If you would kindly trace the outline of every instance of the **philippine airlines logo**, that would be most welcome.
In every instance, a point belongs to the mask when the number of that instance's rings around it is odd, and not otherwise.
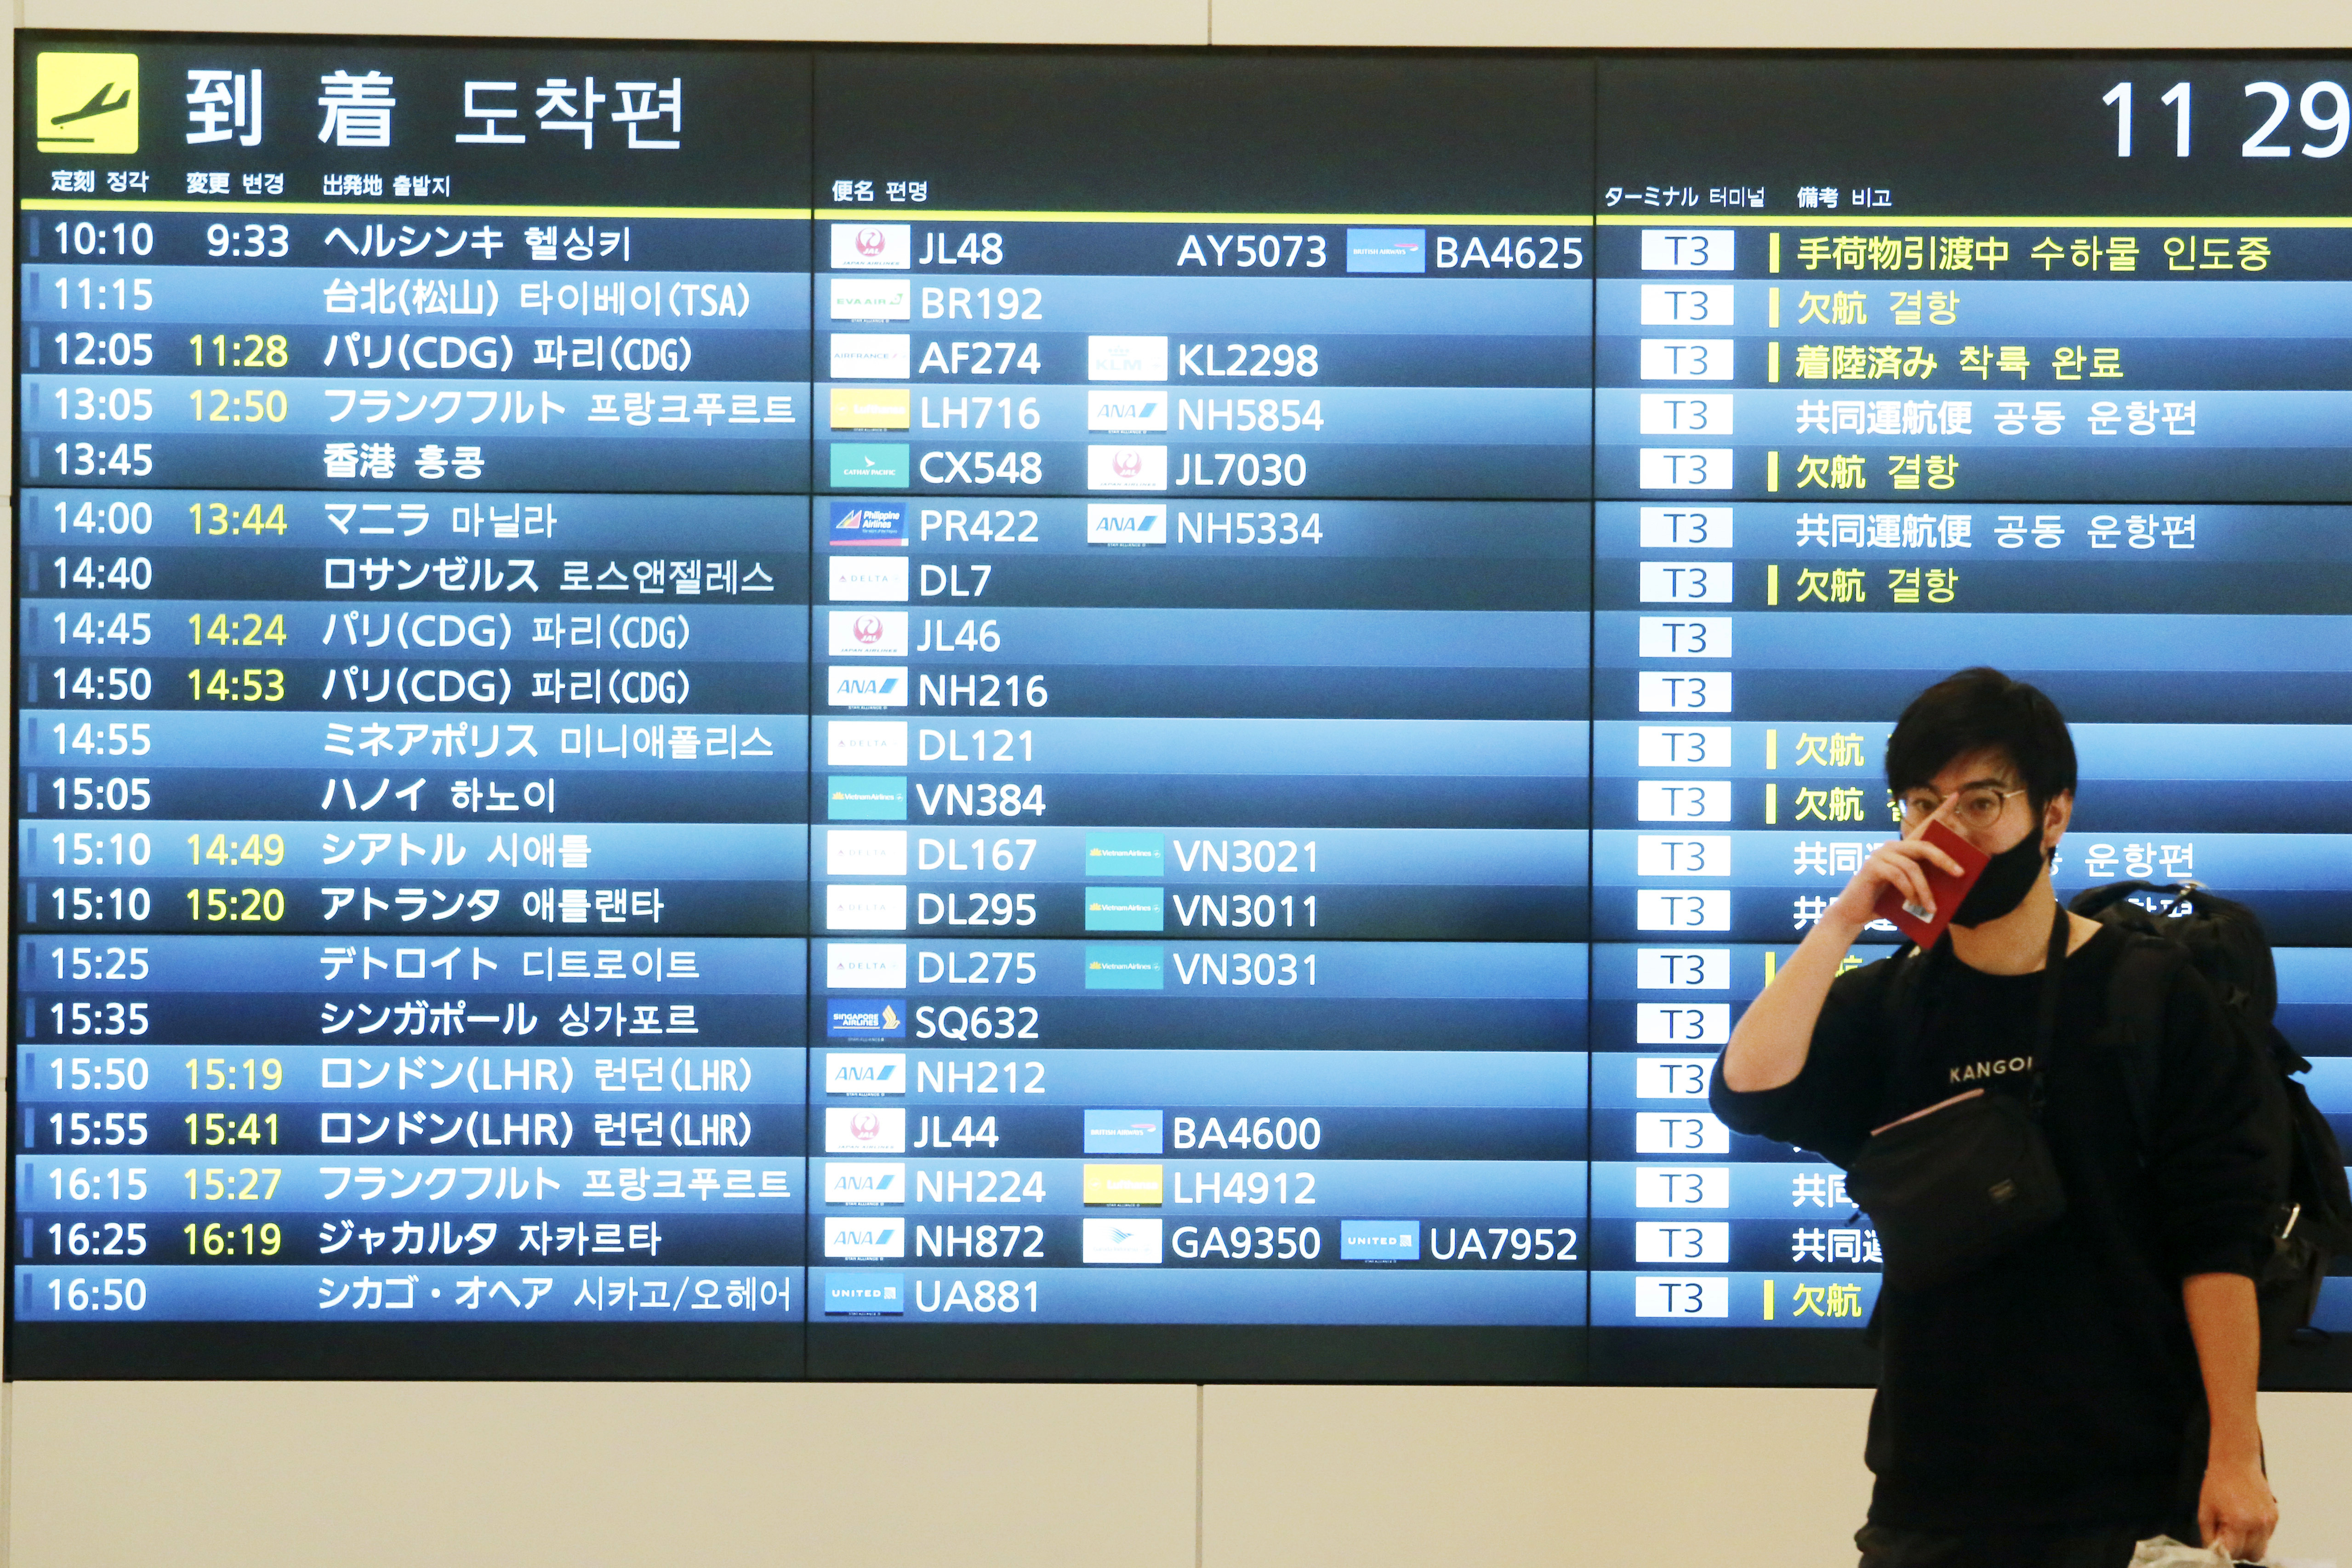
[[[910,264],[910,228],[908,225],[835,223],[831,226],[831,262],[835,268],[908,268]]]
[[[1116,446],[1090,445],[1087,448],[1087,480],[1090,490],[1164,490],[1167,487],[1167,447],[1159,446]]]
[[[908,657],[908,612],[877,610],[835,611],[828,612],[829,652],[832,657]]]
[[[826,1150],[828,1153],[905,1153],[906,1110],[898,1108],[827,1108],[825,1114]]]

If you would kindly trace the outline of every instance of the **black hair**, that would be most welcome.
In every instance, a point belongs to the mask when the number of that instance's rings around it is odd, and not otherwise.
[[[1957,673],[1923,690],[1904,711],[1889,739],[1885,757],[1888,787],[1897,795],[1930,784],[1936,774],[1961,756],[1981,750],[1999,749],[2011,760],[2037,813],[2053,797],[2074,789],[2077,780],[2076,755],[2066,723],[2053,701],[2041,689],[1981,665]]]

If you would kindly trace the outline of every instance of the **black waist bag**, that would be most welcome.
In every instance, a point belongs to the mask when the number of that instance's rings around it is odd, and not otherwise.
[[[2041,992],[2032,1073],[2026,1098],[1988,1092],[1953,1100],[1886,1127],[1871,1136],[1848,1168],[1847,1191],[1872,1219],[1879,1237],[1885,1283],[1906,1291],[1933,1289],[1965,1276],[2059,1220],[2066,1206],[2064,1189],[2041,1122],[2047,1060],[2052,1047],[2069,924],[2063,909],[2056,915]]]
[[[1986,1092],[1888,1128],[1871,1138],[1848,1172],[1847,1191],[1871,1217],[1879,1235],[1885,1282],[1903,1290],[1930,1289],[1967,1275],[2059,1219],[2066,1206],[2063,1189],[2041,1122],[2028,1106],[2013,1096]]]

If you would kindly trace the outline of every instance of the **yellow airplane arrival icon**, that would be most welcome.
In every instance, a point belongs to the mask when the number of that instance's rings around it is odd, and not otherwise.
[[[37,57],[36,89],[37,145],[40,152],[65,154],[125,154],[138,152],[138,57],[134,54],[110,54],[49,52]]]

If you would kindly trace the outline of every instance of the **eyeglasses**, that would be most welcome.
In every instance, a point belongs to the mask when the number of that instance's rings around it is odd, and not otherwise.
[[[2028,793],[2022,788],[2004,790],[1990,784],[1966,786],[1954,798],[1950,819],[1965,830],[1987,829],[2001,817],[2008,798]],[[1906,826],[1916,828],[1944,806],[1947,798],[1931,790],[1922,789],[1907,793],[1898,802]]]

